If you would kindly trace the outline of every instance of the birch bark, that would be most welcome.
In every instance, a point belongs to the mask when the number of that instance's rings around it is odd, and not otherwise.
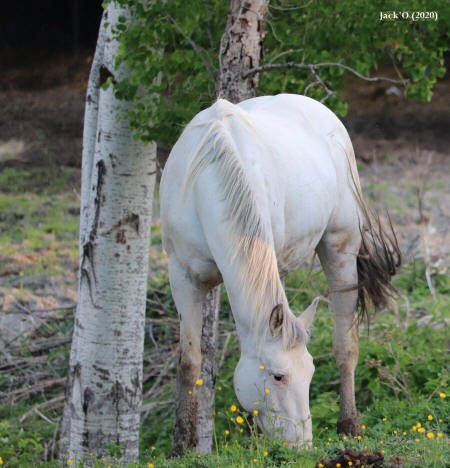
[[[116,68],[114,62],[118,45],[112,31],[121,15],[129,20],[129,12],[110,1],[103,15],[87,92],[83,144],[82,191],[80,226],[80,268],[78,302],[75,319],[61,441],[61,456],[66,459],[84,459],[88,465],[93,464],[92,453],[96,458],[108,456],[111,445],[119,446],[119,459],[123,464],[137,459],[142,391],[142,376],[144,329],[152,202],[154,189],[156,148],[154,144],[146,145],[133,139],[127,121],[122,117],[130,105],[115,98],[113,84],[104,89],[102,84],[123,78],[127,72],[124,68]]]

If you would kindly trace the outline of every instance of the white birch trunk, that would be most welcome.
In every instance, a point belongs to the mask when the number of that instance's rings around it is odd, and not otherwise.
[[[133,139],[127,121],[117,118],[127,110],[128,104],[115,98],[113,87],[101,88],[102,83],[108,75],[114,80],[122,78],[126,70],[114,68],[114,59],[118,45],[112,34],[112,29],[120,16],[128,17],[128,12],[111,1],[104,13],[88,87],[85,117],[80,238],[80,267],[79,292],[70,361],[67,398],[62,429],[61,454],[63,458],[85,459],[89,466],[98,457],[108,456],[110,444],[120,446],[122,464],[138,458],[140,413],[142,398],[142,377],[144,329],[152,203],[155,179],[156,145],[146,145]]]

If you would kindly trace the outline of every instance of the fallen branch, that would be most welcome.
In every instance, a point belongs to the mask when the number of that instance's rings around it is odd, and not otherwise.
[[[33,353],[41,353],[45,351],[65,345],[71,342],[71,336],[62,336],[64,337],[47,338],[44,340],[36,342],[27,346],[26,348],[28,352]],[[23,346],[15,345],[10,347],[10,352],[15,353],[13,352],[18,352],[23,350]]]
[[[51,389],[51,388],[58,387],[65,385],[67,379],[64,377],[62,378],[52,379],[39,382],[32,386],[27,387],[22,389],[15,390],[3,395],[1,400],[5,400],[11,403],[18,399],[20,400],[28,397],[34,394]]]
[[[41,410],[46,409],[52,409],[58,406],[63,403],[65,399],[65,395],[61,395],[46,401],[40,404],[36,405],[31,409],[25,413],[20,417],[20,422],[22,423],[33,414],[37,414],[42,417]],[[49,421],[53,424],[55,422]]]
[[[0,371],[4,371],[37,365],[38,364],[45,364],[47,361],[47,356],[41,355],[43,356],[35,356],[19,358],[14,360],[9,361],[5,363],[0,364]]]

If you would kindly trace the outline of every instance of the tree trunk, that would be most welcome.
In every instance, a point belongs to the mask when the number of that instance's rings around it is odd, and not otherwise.
[[[258,73],[244,78],[243,74],[259,65],[262,55],[262,45],[265,35],[266,22],[269,0],[231,0],[231,5],[225,32],[222,38],[220,54],[220,73],[217,88],[217,93],[219,97],[227,99],[231,102],[236,103],[255,96],[258,83]]]
[[[202,308],[203,321],[201,345],[202,359],[201,375],[203,379],[204,383],[198,390],[198,414],[197,425],[198,441],[196,449],[200,454],[211,453],[214,428],[215,398],[215,387],[217,371],[216,353],[218,338],[218,320],[221,289],[220,285],[208,292],[208,294]]]
[[[222,37],[220,55],[220,73],[217,90],[218,97],[224,98],[235,103],[255,96],[258,82],[258,75],[242,78],[243,73],[259,65],[262,54],[262,45],[265,34],[266,17],[268,10],[268,0],[232,0],[225,33]],[[210,291],[203,306],[203,324],[201,348],[202,352],[202,369],[201,373],[204,383],[199,389],[198,396],[198,410],[197,427],[198,441],[196,449],[201,453],[209,453],[212,447],[215,387],[217,369],[216,356],[218,329],[218,317],[220,298],[220,286]]]
[[[112,32],[120,16],[129,18],[129,12],[111,1],[104,12],[87,91],[83,145],[82,192],[80,226],[80,268],[78,302],[75,319],[67,389],[67,397],[63,420],[61,440],[61,457],[67,459],[84,459],[88,465],[94,464],[93,458],[108,456],[112,446],[123,464],[138,458],[140,411],[142,399],[142,375],[145,311],[152,203],[155,179],[156,145],[146,145],[133,139],[126,118],[117,119],[128,109],[128,104],[117,99],[114,94],[113,83],[127,75],[124,68],[117,69],[114,64],[118,44]],[[101,86],[107,82],[112,83],[105,89]]]

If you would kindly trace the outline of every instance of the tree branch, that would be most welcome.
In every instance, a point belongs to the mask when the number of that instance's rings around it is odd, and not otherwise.
[[[267,63],[251,69],[242,75],[243,79],[254,74],[274,69],[302,69],[311,71],[313,74],[318,68],[335,67],[341,68],[351,73],[361,79],[372,82],[384,81],[396,84],[404,84],[409,80],[403,79],[395,79],[387,77],[374,77],[366,76],[349,66],[338,62],[324,62],[313,64],[298,63],[292,62],[288,62],[286,63]]]

